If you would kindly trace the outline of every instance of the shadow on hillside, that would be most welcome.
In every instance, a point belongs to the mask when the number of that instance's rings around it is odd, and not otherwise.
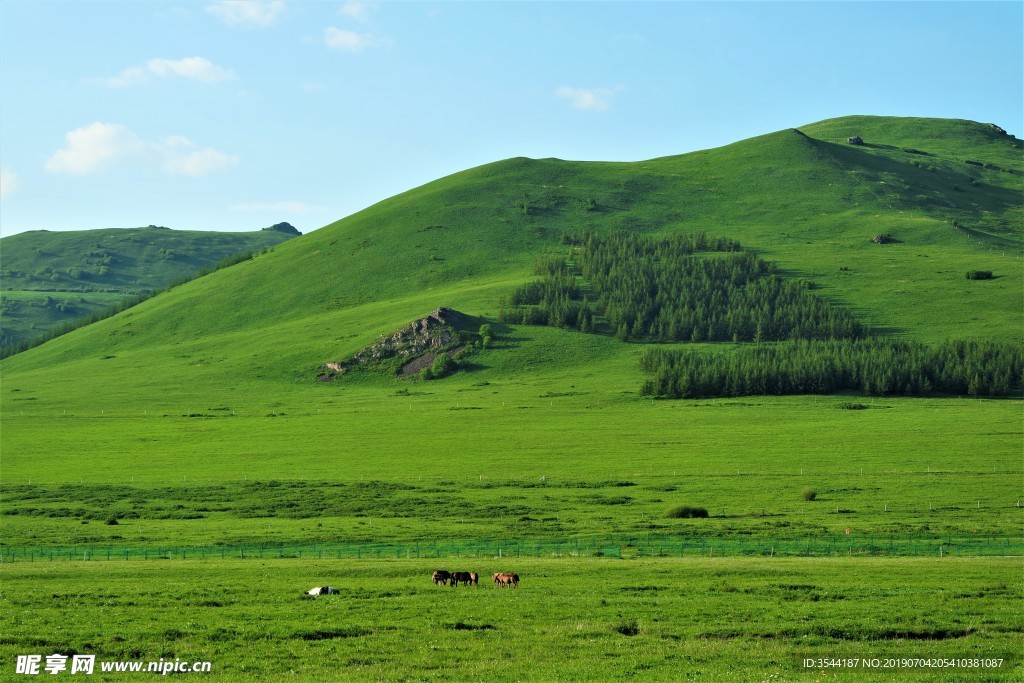
[[[466,360],[464,361],[460,360],[458,370],[460,372],[472,373],[490,369],[490,366],[475,362],[471,360]]]
[[[872,327],[868,330],[871,337],[883,337],[898,336],[906,334],[909,331],[905,328],[899,327]]]

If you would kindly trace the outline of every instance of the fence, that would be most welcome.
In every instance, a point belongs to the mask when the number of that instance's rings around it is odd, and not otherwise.
[[[0,563],[14,562],[218,559],[416,559],[516,557],[539,558],[603,557],[620,558],[655,557],[821,557],[844,556],[882,557],[935,557],[956,556],[971,557],[1024,556],[1024,538],[900,538],[890,537],[811,537],[772,539],[762,538],[630,538],[603,540],[586,538],[548,541],[530,541],[522,540],[465,542],[385,544],[259,545],[217,546],[122,546],[0,547]]]

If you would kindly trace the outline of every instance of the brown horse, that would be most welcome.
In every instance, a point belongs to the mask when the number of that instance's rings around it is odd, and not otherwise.
[[[491,575],[496,587],[506,587],[518,583],[518,575],[511,573],[496,573]]]
[[[442,570],[433,571],[432,580],[435,585],[445,585],[452,579],[452,575],[450,572]]]

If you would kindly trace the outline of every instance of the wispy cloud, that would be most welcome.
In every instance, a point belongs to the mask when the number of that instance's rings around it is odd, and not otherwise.
[[[238,163],[239,159],[237,155],[233,155],[210,148],[200,148],[187,138],[183,136],[173,136],[154,146],[161,159],[161,168],[164,172],[174,175],[203,176],[230,168]]]
[[[324,36],[325,44],[332,49],[358,53],[369,47],[378,43],[372,35],[365,33],[360,33],[334,27],[329,27],[325,29]]]
[[[286,3],[282,0],[216,0],[205,7],[207,12],[218,17],[230,26],[245,27],[267,27],[275,24],[279,16],[286,11]]]
[[[157,142],[145,141],[127,127],[117,124],[97,122],[66,133],[66,146],[58,150],[46,161],[45,168],[52,173],[68,173],[78,175],[85,175],[97,172],[121,163],[134,163],[156,167],[168,174],[177,175],[202,176],[229,168],[238,163],[239,157],[210,148],[200,148],[184,136],[173,136]]]
[[[20,182],[19,176],[14,172],[6,168],[0,170],[0,200],[9,199],[16,191]]]
[[[297,201],[279,201],[277,202],[267,202],[241,203],[231,206],[231,211],[242,212],[276,212],[298,214],[307,214],[324,210],[325,207],[313,205]]]
[[[594,111],[604,111],[610,107],[612,99],[618,89],[604,87],[593,89],[565,86],[561,86],[555,92],[555,96],[568,100],[573,108]]]
[[[365,3],[352,0],[345,3],[340,10],[341,14],[348,16],[362,23],[368,22],[371,6]]]
[[[236,78],[234,70],[218,66],[205,58],[196,56],[175,60],[157,58],[148,60],[144,66],[127,68],[116,76],[108,78],[89,79],[89,82],[116,88],[134,86],[148,82],[153,78],[178,77],[207,84],[215,84]]]

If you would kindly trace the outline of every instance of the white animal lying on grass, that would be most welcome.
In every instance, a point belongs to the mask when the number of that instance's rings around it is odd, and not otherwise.
[[[321,586],[312,588],[305,593],[311,595],[327,595],[334,594],[340,592],[336,588],[329,586]]]

